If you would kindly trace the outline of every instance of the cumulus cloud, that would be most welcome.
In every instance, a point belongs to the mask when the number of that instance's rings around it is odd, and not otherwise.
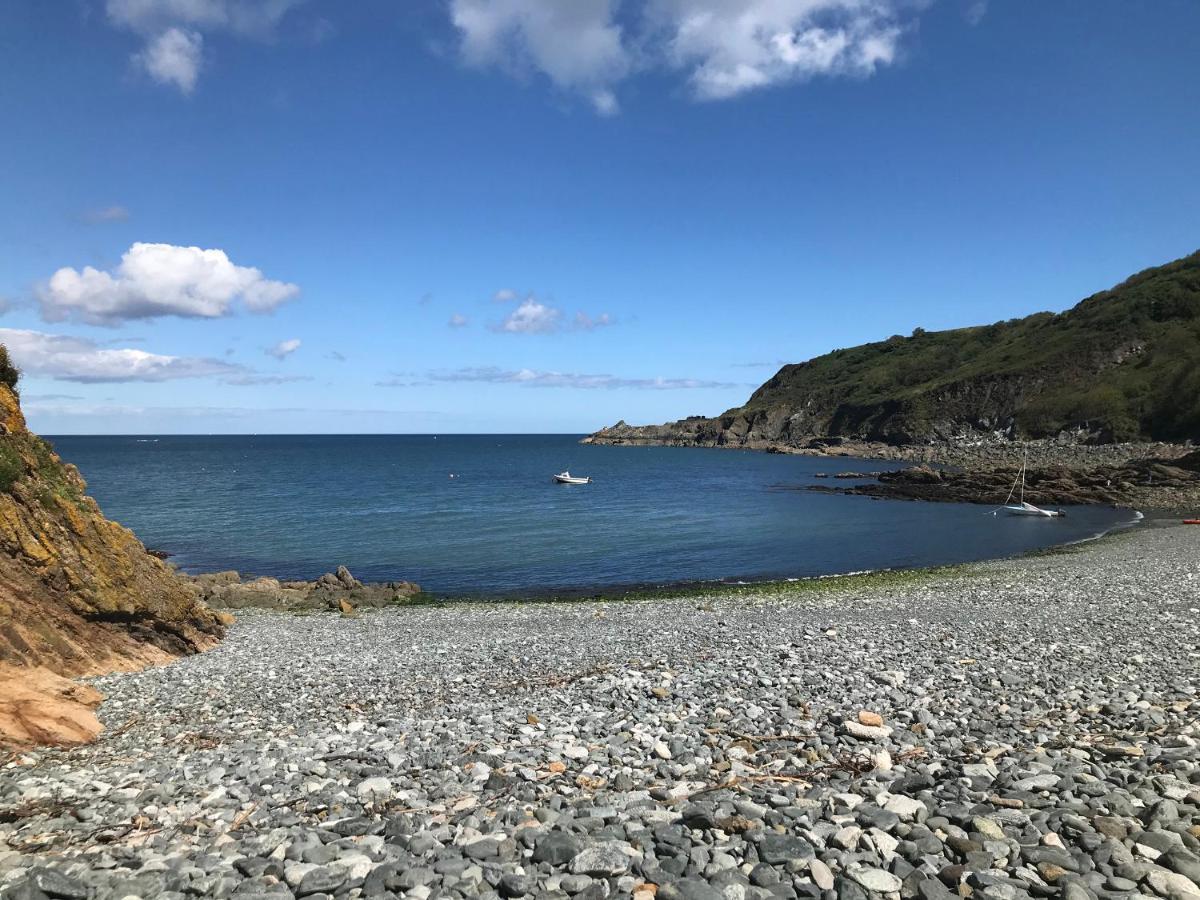
[[[100,224],[127,221],[130,217],[130,211],[125,207],[118,204],[105,207],[87,210],[82,213],[80,217],[86,224]]]
[[[452,21],[460,33],[462,57],[471,65],[493,65],[512,71],[532,70],[543,73],[555,86],[586,97],[600,114],[613,115],[620,107],[613,87],[635,70],[666,69],[684,73],[696,98],[706,100],[728,99],[748,91],[823,75],[866,76],[896,60],[907,17],[924,5],[914,0],[635,0],[624,5],[631,28],[625,31],[617,21],[617,4],[611,0],[579,0],[561,4],[535,0],[451,0]]]
[[[132,56],[133,62],[160,83],[175,86],[186,95],[194,90],[202,64],[204,33],[222,31],[245,37],[269,39],[284,16],[304,0],[107,0],[106,9],[109,20],[115,25],[132,31],[143,37],[146,45]]]
[[[176,86],[183,94],[190,94],[194,90],[198,77],[202,59],[203,37],[199,32],[172,27],[148,41],[144,49],[133,56],[134,61],[139,65],[156,81],[163,84]]]
[[[651,0],[651,13],[666,33],[667,60],[672,65],[686,71],[696,96],[702,99],[727,99],[749,90],[824,75],[867,75],[895,60],[902,30],[898,23],[898,0],[685,0]]]
[[[606,312],[594,317],[581,311],[569,320],[562,310],[538,299],[535,295],[529,294],[501,321],[491,326],[494,331],[516,334],[552,334],[567,330],[589,330],[614,324],[615,320]],[[514,302],[518,296],[515,292],[506,289],[497,292],[493,298],[499,302]]]
[[[459,328],[466,327],[469,323],[468,317],[459,313],[455,313],[449,318],[448,325],[453,328]]]
[[[212,377],[239,377],[248,374],[244,367],[210,358],[182,357],[156,354],[137,349],[104,347],[86,339],[19,329],[0,329],[0,340],[18,367],[27,374],[80,383],[133,382],[159,382],[185,378]]]
[[[496,326],[496,330],[507,333],[544,334],[555,333],[561,326],[562,314],[561,310],[537,301],[532,295],[524,300]]]
[[[504,369],[497,367],[466,367],[450,371],[432,372],[427,375],[428,380],[443,382],[477,382],[499,384],[510,384],[527,387],[547,387],[585,389],[632,389],[661,390],[741,388],[745,386],[733,383],[687,378],[633,378],[619,377],[608,374],[586,374],[528,369]],[[406,386],[398,383],[392,386]]]
[[[42,314],[47,321],[74,319],[96,325],[116,326],[128,320],[175,316],[193,318],[215,318],[231,314],[237,301],[250,312],[267,313],[300,292],[296,285],[268,279],[256,268],[235,265],[222,250],[135,242],[123,256],[119,265],[112,273],[87,266],[81,270],[65,267],[56,271],[38,293]]]
[[[547,2],[543,0],[451,0],[452,23],[460,31],[462,56],[469,64],[481,66],[492,65],[517,73],[532,69],[543,74],[559,88],[581,93],[591,99],[598,111],[608,114],[616,111],[617,100],[607,87],[627,74],[631,57],[624,44],[621,27],[615,22],[616,0],[571,0],[567,2]]]
[[[298,337],[281,341],[264,351],[268,355],[280,360],[285,359],[297,350],[303,342]]]

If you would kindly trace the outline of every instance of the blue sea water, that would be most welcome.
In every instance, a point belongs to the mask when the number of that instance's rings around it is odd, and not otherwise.
[[[816,472],[885,470],[898,464],[863,460],[827,459],[711,449],[583,446],[574,435],[453,435],[445,436],[266,436],[60,437],[51,439],[62,456],[80,467],[104,513],[132,529],[148,547],[171,552],[173,561],[189,572],[236,569],[246,574],[309,579],[344,563],[361,580],[410,580],[442,595],[532,593],[703,580],[743,580],[812,576],[882,568],[923,566],[1010,555],[1092,536],[1131,519],[1130,512],[1096,507],[1070,508],[1064,520],[994,516],[980,506],[884,501],[795,490],[806,485],[844,483],[815,479]],[[587,486],[556,486],[550,476],[565,469],[594,478]]]

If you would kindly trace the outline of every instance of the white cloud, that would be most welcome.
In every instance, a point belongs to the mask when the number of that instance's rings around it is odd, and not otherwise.
[[[200,33],[172,27],[150,40],[144,49],[134,55],[133,59],[158,83],[177,86],[185,95],[194,91],[202,60],[203,37]]]
[[[511,302],[518,298],[518,293],[510,289],[500,289],[493,295],[493,300],[500,303]]]
[[[497,367],[468,367],[446,372],[428,373],[428,380],[443,382],[477,382],[499,384],[510,384],[527,387],[548,387],[582,389],[629,389],[662,390],[744,388],[742,384],[687,378],[627,378],[604,374],[588,374],[522,369],[508,370]],[[379,382],[380,386],[409,386],[398,379],[394,384]]]
[[[630,31],[617,23],[617,3],[612,0],[575,0],[558,4],[541,0],[451,0],[452,21],[460,32],[462,57],[471,65],[495,65],[513,72],[531,68],[546,75],[556,86],[586,96],[601,115],[613,115],[620,107],[613,88],[633,71],[660,68],[684,72],[698,100],[724,99],[755,89],[827,75],[867,76],[896,60],[907,16],[925,4],[919,0],[634,0],[623,5]]]
[[[988,8],[988,0],[970,0],[965,11],[965,16],[969,24],[973,26],[980,24],[987,14]]]
[[[107,0],[106,9],[108,16],[114,23],[144,34],[157,32],[175,24],[206,29],[225,29],[240,35],[264,38],[270,36],[277,25],[290,10],[302,4],[305,0]]]
[[[237,377],[248,374],[244,367],[208,358],[182,357],[155,354],[132,348],[107,348],[85,339],[18,329],[0,329],[0,343],[6,347],[17,366],[26,374],[50,377],[58,380],[85,383],[118,382],[158,382],[184,378],[209,377]]]
[[[469,324],[469,320],[466,316],[459,313],[454,313],[451,317],[448,323],[449,326],[455,328],[460,328],[465,327]]]
[[[518,73],[531,67],[545,75],[559,88],[581,92],[591,97],[599,110],[615,111],[616,101],[606,87],[623,77],[630,67],[630,55],[623,41],[621,27],[614,22],[617,0],[451,0],[451,16],[462,37],[461,51],[465,60],[472,65],[494,65]]]
[[[492,330],[503,333],[524,334],[552,334],[567,330],[589,330],[615,324],[615,320],[606,312],[594,317],[580,311],[569,321],[561,309],[541,301],[533,294],[529,294],[501,321],[491,326]],[[501,302],[511,302],[517,298],[517,293],[504,288],[494,295],[494,299]]]
[[[667,35],[667,59],[671,65],[688,71],[693,90],[700,99],[725,99],[755,88],[807,79],[817,75],[868,75],[895,60],[901,31],[898,21],[899,0],[651,0],[650,13]]]
[[[159,83],[173,85],[186,94],[194,90],[201,66],[204,32],[224,31],[243,37],[269,39],[283,17],[304,0],[107,0],[106,9],[109,20],[115,25],[135,32],[146,40],[145,47],[132,55],[133,61]]]
[[[529,296],[524,300],[503,320],[496,326],[496,330],[507,333],[542,334],[554,333],[559,330],[562,318],[561,310],[539,302],[533,296]]]
[[[272,347],[265,350],[266,354],[279,360],[283,360],[293,353],[298,350],[302,343],[301,339],[297,338],[293,338],[280,341]]]
[[[223,250],[136,242],[130,247],[113,273],[86,266],[82,270],[66,267],[57,270],[38,292],[43,317],[50,322],[72,318],[92,324],[114,326],[128,320],[173,316],[196,318],[214,318],[232,314],[236,300],[250,312],[267,313],[299,293],[297,285],[266,279],[258,268],[234,265]]]

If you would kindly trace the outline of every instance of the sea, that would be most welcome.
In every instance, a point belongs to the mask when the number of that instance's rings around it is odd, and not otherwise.
[[[1008,517],[977,505],[891,501],[807,491],[808,486],[854,483],[817,476],[894,469],[901,463],[697,448],[596,446],[579,444],[580,435],[285,436],[61,436],[50,439],[62,457],[78,466],[103,511],[188,573],[223,570],[288,579],[312,579],[343,564],[364,581],[413,580],[434,595],[483,597],[561,595],[696,582],[749,582],[937,565],[1013,555],[1087,539],[1132,522],[1132,512],[1101,507],[1068,507],[1062,520]],[[551,475],[564,470],[593,479],[581,487],[555,484]]]

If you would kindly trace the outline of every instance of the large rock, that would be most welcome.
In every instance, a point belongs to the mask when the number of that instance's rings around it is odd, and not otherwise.
[[[27,430],[16,394],[8,385],[0,382],[0,665],[26,687],[47,685],[43,695],[48,713],[61,701],[61,683],[30,672],[39,668],[64,677],[136,668],[205,649],[222,637],[225,620],[198,600],[194,588],[159,559],[152,556],[130,531],[104,517],[94,500],[85,494],[86,485],[75,467],[62,462],[48,443]],[[41,725],[30,731],[0,725],[0,742],[23,743],[40,739]],[[24,693],[18,718],[29,720],[39,703],[37,691]],[[10,685],[0,685],[0,697],[12,698]]]

